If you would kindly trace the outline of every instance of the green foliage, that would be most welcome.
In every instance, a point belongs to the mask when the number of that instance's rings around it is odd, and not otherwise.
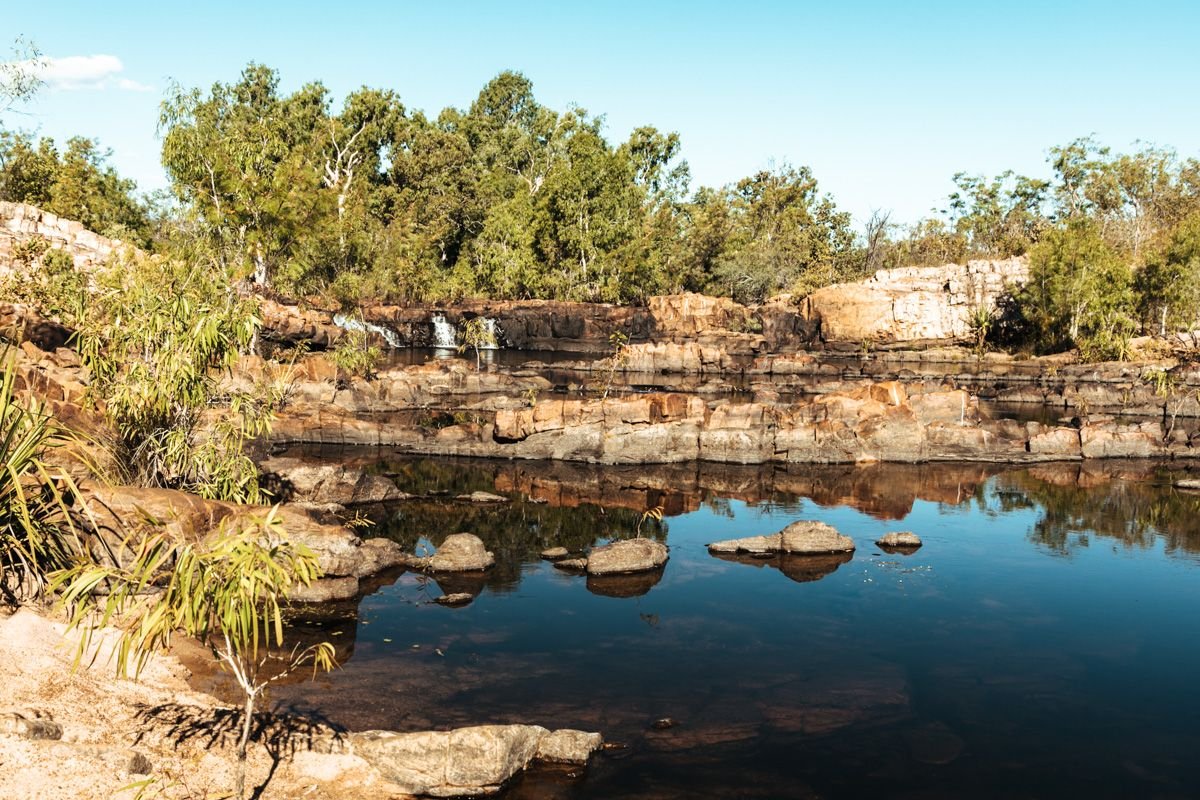
[[[284,647],[283,606],[293,586],[308,586],[321,575],[317,558],[308,548],[288,542],[276,507],[261,517],[248,518],[239,529],[221,531],[204,543],[181,542],[160,531],[131,544],[135,554],[129,567],[83,563],[56,576],[55,585],[69,614],[69,629],[82,632],[78,654],[81,659],[90,650],[94,633],[120,618],[122,623],[114,651],[118,675],[140,672],[153,654],[167,647],[176,632],[198,639],[235,679],[246,697],[238,749],[237,798],[245,797],[245,762],[255,704],[270,683],[308,664],[316,671],[334,668],[334,648],[328,641],[303,649],[293,649],[284,659],[270,661],[270,647]],[[145,594],[157,590],[151,601],[140,600]]]
[[[361,328],[348,331],[339,341],[331,353],[331,358],[337,367],[353,376],[366,377],[373,375],[382,357],[382,350],[377,346],[370,343],[367,332]]]
[[[70,319],[79,315],[86,298],[87,278],[75,269],[73,258],[61,249],[51,248],[47,240],[39,236],[34,236],[15,245],[12,251],[12,260],[20,269],[0,278],[0,296],[17,299],[39,309],[44,314]]]
[[[37,94],[44,84],[37,69],[45,62],[35,44],[19,36],[13,40],[11,58],[0,61],[0,114],[29,100]]]
[[[1135,328],[1133,317],[1134,297],[1132,288],[1133,276],[1129,265],[1106,244],[1097,226],[1085,217],[1051,230],[1030,252],[1030,278],[1019,294],[1018,301],[1038,345],[1045,351],[1077,345],[1084,360],[1104,360],[1124,357],[1129,339]]]
[[[15,355],[6,348],[0,349],[0,496],[0,601],[12,603],[41,596],[47,585],[50,574],[73,565],[81,549],[79,536],[68,510],[75,488],[69,473],[48,463],[47,458],[52,451],[70,448],[76,443],[74,437],[55,423],[36,402],[22,403],[15,396]]]
[[[1186,219],[1175,230],[1167,246],[1150,257],[1146,265],[1137,276],[1138,303],[1142,319],[1161,334],[1176,330],[1193,330],[1200,322],[1200,211]]]
[[[498,343],[492,328],[484,317],[474,317],[464,322],[457,334],[458,342],[457,346],[460,353],[464,352],[469,349],[473,349],[475,353],[477,371],[481,365],[480,349],[496,347]]]
[[[36,142],[27,134],[0,131],[0,200],[29,203],[58,216],[77,221],[95,232],[144,246],[149,243],[151,228],[148,206],[134,197],[135,183],[120,177],[108,162],[110,153],[101,149],[95,141],[84,137],[74,137],[68,140],[66,148],[61,154],[51,138],[43,138]]]
[[[254,304],[233,294],[228,277],[171,259],[127,251],[94,275],[95,289],[74,319],[77,347],[92,376],[91,390],[102,400],[107,416],[119,435],[118,449],[135,482],[186,490],[207,497],[254,503],[260,500],[257,469],[242,450],[247,441],[268,432],[281,388],[271,385],[221,394],[218,378],[248,347],[260,324]]]
[[[817,183],[808,169],[786,166],[774,171],[763,171],[741,181],[723,197],[706,196],[700,220],[719,229],[698,232],[703,245],[701,252],[712,261],[691,267],[692,275],[707,275],[706,287],[711,286],[741,302],[756,303],[781,290],[793,290],[803,295],[822,286],[859,277],[863,263],[855,254],[849,214],[837,211],[831,197],[818,195]]]

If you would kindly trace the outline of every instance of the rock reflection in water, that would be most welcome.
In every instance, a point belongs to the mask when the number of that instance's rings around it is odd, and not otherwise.
[[[311,683],[280,685],[272,698],[284,707],[309,707],[350,728],[430,729],[472,724],[520,722],[598,730],[630,746],[619,755],[600,756],[580,779],[535,770],[512,786],[504,798],[970,796],[986,785],[994,796],[1197,796],[1192,756],[1199,747],[1191,674],[1177,665],[1200,660],[1190,613],[1200,602],[1195,566],[1200,548],[1200,498],[1170,488],[1183,468],[1123,462],[1010,469],[996,465],[889,465],[798,469],[680,465],[658,468],[408,459],[375,455],[374,468],[417,497],[375,511],[386,534],[413,544],[465,529],[482,537],[498,559],[491,575],[429,577],[403,573],[363,584],[368,593],[336,623],[309,619],[302,641],[339,631],[343,668]],[[582,551],[614,535],[630,535],[650,503],[675,514],[657,535],[671,545],[671,560],[663,571],[606,580],[564,574],[539,557],[550,546]],[[856,541],[859,555],[754,558],[709,554],[704,542],[775,532],[799,518],[825,521]],[[881,558],[873,543],[901,521],[926,543],[918,555]],[[451,500],[479,489],[511,498],[502,508]],[[460,610],[436,606],[432,598],[455,590],[471,593],[475,601]],[[664,716],[680,723],[660,732],[651,725]],[[780,569],[786,581],[745,567]]]
[[[833,573],[842,565],[851,561],[854,555],[850,552],[821,555],[772,554],[764,555],[756,555],[736,553],[722,553],[710,552],[710,555],[721,560],[758,567],[771,567],[777,569],[788,578],[798,583],[804,583],[817,581]]]
[[[588,575],[586,581],[586,587],[588,591],[595,595],[618,598],[630,598],[645,595],[662,580],[666,568],[661,568],[652,571],[630,574],[608,575]]]

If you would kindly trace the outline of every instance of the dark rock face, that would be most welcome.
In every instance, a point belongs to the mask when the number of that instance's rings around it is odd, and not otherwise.
[[[803,555],[710,551],[713,556],[721,560],[759,568],[768,567],[777,569],[788,578],[798,583],[815,582],[833,573],[842,565],[851,561],[854,555],[850,552],[820,555]]]

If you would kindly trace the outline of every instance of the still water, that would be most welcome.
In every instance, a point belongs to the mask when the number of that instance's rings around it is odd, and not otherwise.
[[[282,707],[318,713],[349,728],[412,730],[500,721],[597,730],[625,747],[600,754],[580,776],[567,769],[536,768],[507,790],[506,798],[1189,797],[1200,795],[1200,496],[1171,489],[1173,474],[1151,465],[1049,465],[1023,470],[967,465],[832,467],[792,470],[685,465],[652,469],[405,459],[365,458],[418,498],[371,512],[381,533],[420,548],[461,529],[482,536],[499,561],[489,576],[436,581],[409,573],[381,577],[361,601],[312,613],[294,632],[337,641],[343,668],[311,683],[282,686],[272,698]],[[643,523],[642,533],[669,543],[671,558],[662,574],[606,584],[563,573],[537,557],[542,548],[562,544],[573,550],[634,531],[643,510],[656,506],[666,511],[664,524]],[[826,521],[854,539],[859,550],[849,559],[736,562],[712,557],[704,545],[720,539],[772,533],[801,518]],[[891,530],[913,530],[925,544],[911,556],[881,552],[872,542]],[[505,494],[512,502],[488,508],[450,499],[474,488]],[[478,594],[465,608],[445,608],[430,601],[445,590]]]

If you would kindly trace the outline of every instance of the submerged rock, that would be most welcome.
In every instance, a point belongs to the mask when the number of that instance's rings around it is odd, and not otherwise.
[[[589,575],[604,575],[643,572],[657,569],[665,564],[668,558],[667,548],[661,543],[647,539],[639,538],[614,542],[595,549],[589,555],[586,562],[586,569]]]
[[[539,726],[525,725],[485,725],[444,732],[396,733],[388,731],[371,731],[349,734],[353,751],[373,766],[400,790],[410,794],[439,797],[455,797],[493,794],[536,758],[583,764],[602,743],[600,735],[568,730],[551,732]]]
[[[587,570],[588,560],[585,558],[566,558],[556,560],[551,563],[557,568],[566,571],[577,571],[581,572]]]
[[[914,551],[922,546],[922,541],[915,533],[904,531],[900,532],[889,532],[876,541],[876,545],[888,552],[909,552]]]
[[[468,494],[464,494],[456,496],[456,500],[487,504],[509,502],[509,498],[499,495],[481,491],[475,491]]]
[[[470,603],[474,600],[475,595],[464,592],[454,592],[456,593],[444,594],[434,599],[434,602],[444,606],[457,607],[464,606]]]

